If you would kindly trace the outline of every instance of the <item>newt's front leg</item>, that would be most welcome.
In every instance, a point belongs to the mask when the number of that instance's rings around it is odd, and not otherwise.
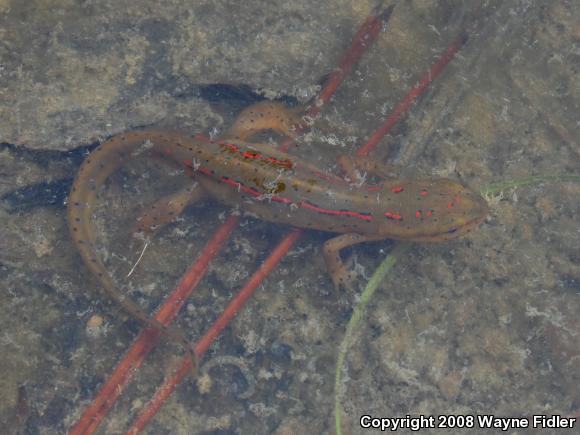
[[[364,242],[384,239],[384,236],[371,236],[354,233],[346,233],[326,241],[323,247],[323,254],[328,271],[336,288],[344,287],[353,292],[353,282],[356,277],[355,271],[348,271],[340,256],[340,249]]]
[[[356,277],[355,271],[348,271],[340,256],[340,249],[364,242],[385,239],[385,236],[375,236],[363,235],[356,233],[345,233],[329,240],[324,244],[323,253],[328,271],[336,288],[344,287],[352,291],[353,289],[353,282]],[[380,179],[386,179],[396,177],[401,168],[391,165],[381,163],[367,157],[344,155],[340,155],[337,162],[352,184],[365,183],[364,176],[361,176],[361,172],[368,173],[375,176]]]
[[[270,101],[263,101],[249,106],[242,111],[226,134],[225,138],[237,139],[246,141],[255,135],[268,130],[272,130],[281,135],[291,137],[295,137],[295,127],[302,122],[299,114],[303,108],[289,108],[280,102]]]

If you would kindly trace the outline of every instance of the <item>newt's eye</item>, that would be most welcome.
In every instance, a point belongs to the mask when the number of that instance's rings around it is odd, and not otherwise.
[[[455,233],[458,229],[459,228],[453,228],[451,229],[446,232],[447,234],[451,234]]]

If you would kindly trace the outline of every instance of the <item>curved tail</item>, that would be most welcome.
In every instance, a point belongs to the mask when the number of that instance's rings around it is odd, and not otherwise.
[[[97,192],[111,174],[128,161],[159,146],[165,145],[172,140],[185,141],[189,138],[171,133],[146,131],[120,134],[106,141],[97,148],[85,159],[76,176],[68,199],[67,210],[68,225],[74,242],[85,264],[100,282],[105,292],[131,316],[147,326],[155,329],[170,339],[180,344],[192,357],[193,366],[195,372],[197,356],[193,344],[189,342],[183,332],[175,328],[165,325],[150,317],[134,302],[125,295],[116,284],[98,255],[95,246],[95,230],[92,217],[96,202]]]

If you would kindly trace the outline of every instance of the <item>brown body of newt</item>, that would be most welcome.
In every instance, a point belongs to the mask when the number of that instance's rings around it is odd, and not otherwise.
[[[198,183],[152,205],[142,216],[138,226],[140,230],[150,231],[174,219],[189,204],[207,196],[267,221],[341,234],[325,243],[323,251],[329,272],[335,284],[349,287],[351,278],[340,258],[339,249],[361,242],[388,238],[413,241],[442,241],[462,236],[480,223],[487,214],[487,204],[481,196],[458,182],[448,179],[389,179],[377,184],[354,184],[319,169],[305,160],[280,151],[268,145],[247,142],[251,136],[266,129],[271,129],[289,135],[294,119],[281,105],[274,103],[259,103],[243,111],[224,140],[212,141],[203,137],[156,130],[129,132],[117,135],[100,145],[84,162],[78,172],[68,202],[68,219],[73,239],[86,265],[99,280],[108,294],[130,314],[147,325],[158,329],[193,352],[189,343],[180,331],[164,326],[152,319],[122,293],[106,269],[95,248],[95,233],[92,218],[97,192],[111,174],[132,158],[151,155],[160,156],[184,168],[184,172],[195,179]],[[364,166],[360,161],[350,160],[342,166],[353,181],[356,177],[355,168]],[[377,166],[367,165],[366,169],[380,176]]]

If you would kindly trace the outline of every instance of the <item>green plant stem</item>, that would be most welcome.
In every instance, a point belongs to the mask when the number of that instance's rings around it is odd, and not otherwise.
[[[342,374],[347,353],[354,337],[355,332],[363,316],[365,310],[376,290],[387,274],[401,257],[407,254],[412,246],[412,242],[397,242],[392,251],[375,271],[364,289],[347,325],[344,337],[339,347],[335,375],[335,398],[334,402],[335,428],[337,435],[342,435],[342,422],[341,401],[344,392]],[[523,177],[491,184],[481,189],[480,194],[485,195],[498,193],[504,190],[530,185],[534,185],[549,181],[566,182],[580,182],[580,174],[555,174]]]
[[[342,370],[347,353],[354,337],[354,333],[362,318],[367,305],[371,300],[376,290],[387,274],[395,264],[397,260],[407,254],[413,244],[409,242],[397,242],[390,254],[385,259],[373,274],[362,293],[358,302],[347,325],[345,334],[339,348],[335,376],[335,426],[337,435],[342,435],[341,411],[342,385]]]
[[[544,175],[524,177],[514,179],[496,183],[493,183],[481,189],[480,193],[483,195],[494,194],[508,189],[530,185],[540,184],[549,181],[568,182],[566,181],[575,182],[580,182],[580,174],[554,174],[552,175]]]

